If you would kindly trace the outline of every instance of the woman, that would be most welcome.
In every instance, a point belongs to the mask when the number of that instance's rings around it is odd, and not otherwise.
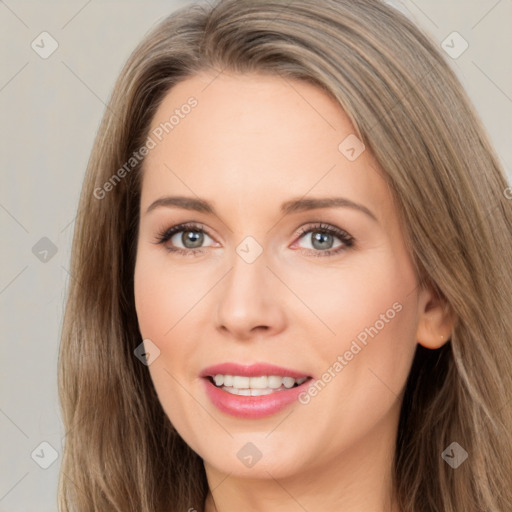
[[[82,191],[73,244],[72,275],[59,360],[60,395],[67,434],[60,483],[60,510],[215,511],[249,510],[440,511],[503,511],[512,509],[512,207],[503,170],[462,87],[432,42],[401,14],[377,0],[297,0],[287,5],[272,0],[224,1],[182,8],[158,25],[135,50],[120,75],[95,142]]]

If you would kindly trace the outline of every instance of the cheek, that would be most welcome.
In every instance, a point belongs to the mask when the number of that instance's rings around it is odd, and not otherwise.
[[[187,304],[193,300],[197,301],[197,296],[185,286],[188,277],[178,272],[170,272],[159,265],[155,258],[143,251],[138,255],[134,277],[135,304],[140,333],[144,340],[150,340],[160,349],[160,354],[148,367],[149,372],[159,399],[167,415],[177,429],[183,429],[195,420],[189,417],[195,413],[185,406],[190,399],[180,383],[188,380],[187,363],[195,348],[186,340],[187,324],[186,312],[191,308]]]
[[[386,415],[396,401],[407,379],[416,346],[417,308],[415,289],[416,281],[412,268],[391,254],[380,259],[374,258],[375,263],[364,265],[365,271],[347,274],[342,287],[332,288],[323,300],[323,319],[336,334],[330,335],[330,343],[318,344],[320,357],[325,367],[320,379],[328,382],[325,387],[318,395],[317,407],[332,410],[336,425],[346,425],[348,430],[360,428],[362,420],[373,423]]]
[[[342,353],[350,348],[351,342],[355,340],[363,347],[369,347],[371,340],[387,339],[387,347],[382,342],[378,347],[388,350],[390,344],[397,347],[403,343],[409,343],[414,334],[416,315],[414,290],[417,282],[412,270],[403,259],[398,259],[392,251],[382,250],[372,252],[348,268],[341,267],[334,272],[327,273],[324,268],[315,269],[298,273],[292,270],[283,270],[286,282],[293,283],[294,292],[310,310],[296,320],[318,337],[318,343],[313,343],[311,348],[320,349],[324,355]]]
[[[174,287],[169,288],[166,284],[166,277],[159,274],[156,268],[149,265],[144,265],[143,259],[137,265],[134,278],[135,300],[136,311],[140,330],[143,337],[157,340],[161,339],[172,326],[172,318],[168,317],[168,312],[174,310],[173,305],[175,305],[176,299],[175,295],[176,291]]]
[[[197,367],[190,364],[198,352],[197,331],[204,328],[204,318],[210,318],[201,311],[207,301],[202,301],[211,287],[212,276],[199,273],[194,265],[171,265],[166,251],[159,252],[143,249],[138,255],[135,268],[134,281],[135,304],[139,328],[142,338],[151,340],[160,350],[160,355],[149,368],[157,390],[161,387],[169,392],[173,390],[179,394],[180,385],[173,379],[174,375],[180,381],[196,379]]]
[[[193,271],[193,266],[186,268],[171,268],[166,260],[165,251],[157,255],[143,250],[139,254],[135,268],[134,282],[135,302],[140,331],[143,337],[163,341],[172,339],[172,331],[194,306],[205,292],[201,284],[202,280],[198,273]]]

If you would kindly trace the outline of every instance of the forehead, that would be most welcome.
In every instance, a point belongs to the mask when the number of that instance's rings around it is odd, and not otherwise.
[[[265,206],[278,208],[283,202],[293,197],[342,195],[359,202],[372,203],[375,214],[389,207],[389,198],[377,164],[367,149],[354,160],[347,158],[345,141],[356,141],[354,128],[341,106],[321,89],[308,83],[272,75],[222,73],[218,75],[199,74],[182,81],[172,88],[161,103],[151,123],[150,133],[160,133],[161,140],[154,136],[156,144],[145,159],[142,195],[142,204],[154,200],[156,193],[178,193],[209,198],[215,204],[221,199],[240,205],[250,205],[263,198]]]

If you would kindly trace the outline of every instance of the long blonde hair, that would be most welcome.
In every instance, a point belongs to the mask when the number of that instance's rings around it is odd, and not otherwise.
[[[74,234],[70,281],[59,359],[59,392],[66,434],[59,484],[59,507],[62,512],[108,511],[129,512],[202,510],[208,488],[202,461],[177,434],[161,407],[146,367],[133,354],[141,341],[134,304],[133,281],[140,189],[140,162],[127,169],[126,164],[147,139],[151,119],[164,96],[173,85],[202,70],[269,73],[316,84],[338,101],[350,118],[359,137],[378,160],[394,198],[421,284],[432,286],[458,318],[451,338],[441,349],[431,350],[418,346],[405,391],[397,436],[394,475],[396,493],[402,512],[512,511],[512,202],[506,198],[507,180],[481,123],[456,77],[430,38],[396,10],[377,0],[295,0],[285,4],[275,0],[220,0],[212,7],[205,3],[184,7],[161,22],[136,48],[118,78],[93,147],[82,190]],[[455,470],[440,455],[454,441],[467,451],[469,458]]]

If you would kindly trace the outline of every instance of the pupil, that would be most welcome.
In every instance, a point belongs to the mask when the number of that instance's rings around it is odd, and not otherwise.
[[[320,249],[328,249],[332,247],[332,236],[331,234],[319,232],[315,232],[314,234],[313,232],[313,247]],[[315,246],[316,242],[318,242],[319,246]],[[327,239],[330,243],[326,242]],[[330,241],[329,239],[330,237],[331,239]]]
[[[182,241],[185,247],[193,249],[201,246],[204,238],[204,234],[197,231],[185,231],[182,236]],[[191,243],[191,245],[188,244]]]

